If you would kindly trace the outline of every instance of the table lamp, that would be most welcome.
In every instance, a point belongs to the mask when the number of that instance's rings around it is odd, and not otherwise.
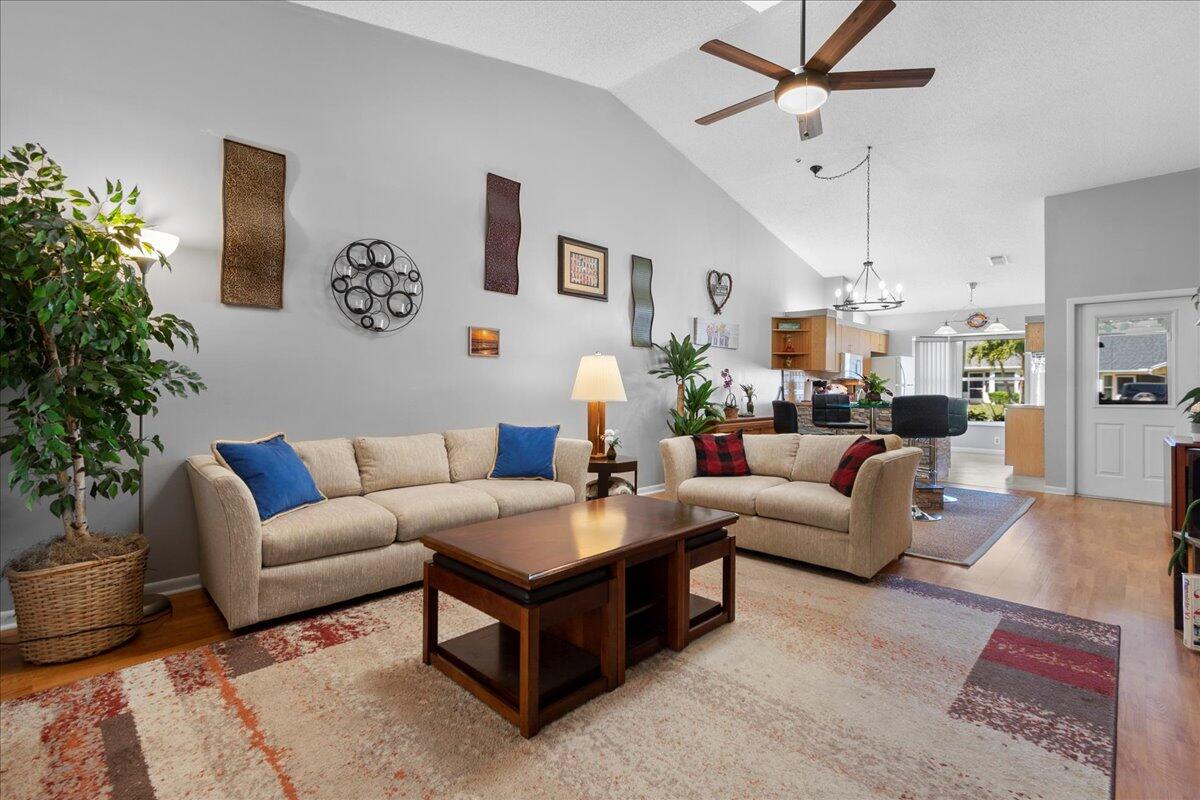
[[[605,402],[623,402],[627,400],[617,362],[614,356],[597,353],[581,357],[570,399],[588,402],[587,428],[589,440],[592,444],[592,458],[603,457],[605,452],[604,433],[606,428]]]

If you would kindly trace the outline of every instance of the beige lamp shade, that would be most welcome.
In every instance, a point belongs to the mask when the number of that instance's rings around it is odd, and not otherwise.
[[[614,356],[597,353],[581,357],[571,398],[578,401],[597,402],[622,402],[627,400],[618,365]]]

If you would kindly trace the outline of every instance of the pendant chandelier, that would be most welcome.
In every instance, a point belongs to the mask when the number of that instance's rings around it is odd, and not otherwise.
[[[968,285],[970,293],[968,305],[961,308],[954,314],[954,321],[963,323],[972,331],[981,331],[985,333],[1006,333],[1011,332],[998,316],[993,320],[981,306],[977,305],[974,300],[974,292],[979,283],[971,281]],[[951,324],[951,320],[946,320],[932,334],[942,336],[951,336],[959,333]]]
[[[898,283],[894,289],[889,289],[876,271],[870,256],[870,169],[871,149],[868,145],[866,157],[858,165],[836,176],[824,177],[818,174],[821,168],[819,165],[810,168],[816,178],[823,180],[835,180],[850,174],[865,164],[866,168],[866,259],[858,276],[853,282],[847,282],[844,296],[841,288],[835,290],[835,301],[831,307],[839,311],[858,312],[876,312],[894,309],[903,305],[902,288]]]

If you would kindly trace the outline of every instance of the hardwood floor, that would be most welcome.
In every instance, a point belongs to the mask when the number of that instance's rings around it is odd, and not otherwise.
[[[1162,507],[1025,492],[1038,502],[970,569],[906,556],[885,570],[937,584],[1120,625],[1122,629],[1119,693],[1116,797],[1120,800],[1170,800],[1200,797],[1200,654],[1184,649],[1172,627],[1170,585],[1165,570],[1170,545]],[[76,663],[42,667],[22,664],[14,646],[0,648],[0,699],[7,699],[230,637],[220,617],[202,590],[174,595],[175,615],[118,650]],[[986,476],[972,475],[973,481],[987,484]],[[0,641],[12,642],[11,630]]]

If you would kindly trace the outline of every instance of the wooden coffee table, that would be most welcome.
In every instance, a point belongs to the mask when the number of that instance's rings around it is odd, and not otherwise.
[[[420,537],[423,544],[436,554],[425,566],[423,660],[449,676],[530,737],[544,725],[603,692],[623,684],[627,667],[667,646],[678,651],[700,635],[734,619],[735,541],[725,528],[739,519],[733,513],[625,494],[451,529]],[[439,643],[437,605],[441,591],[497,619],[497,623]],[[693,568],[720,558],[724,562],[722,599],[720,603],[689,593],[689,574]]]

